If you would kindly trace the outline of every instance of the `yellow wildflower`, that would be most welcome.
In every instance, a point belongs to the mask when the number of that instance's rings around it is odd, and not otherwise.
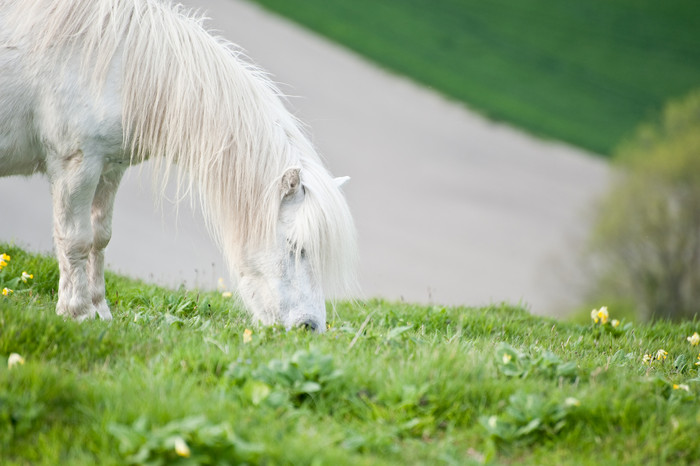
[[[616,319],[613,319],[611,322],[611,324],[613,328],[617,328],[620,324],[620,321]]]
[[[643,363],[649,364],[653,361],[653,357],[649,354],[644,354],[643,359]]]
[[[5,253],[1,253],[0,256],[0,270],[6,266],[7,266],[7,262],[11,259],[11,257]]]
[[[578,407],[582,404],[581,403],[578,399],[571,397],[567,397],[564,402],[565,406],[570,407]]]
[[[693,346],[697,346],[700,342],[700,335],[697,333],[699,332],[694,332],[693,336],[687,337],[687,339],[690,343]]]
[[[21,280],[25,283],[30,279],[34,279],[33,274],[30,274],[25,271],[23,271],[21,276]]]
[[[599,321],[598,311],[597,309],[593,309],[591,312],[591,317],[595,324],[597,324]]]
[[[512,359],[512,357],[510,354],[506,353],[504,353],[502,359],[504,364],[508,364]]]
[[[666,359],[668,354],[665,350],[661,349],[657,351],[656,355],[656,359],[660,361]]]
[[[686,391],[689,392],[689,386],[686,384],[674,384],[673,387],[674,390],[678,390],[681,389]]]
[[[700,355],[699,354],[697,358],[698,360],[699,361],[694,364],[700,366]]]
[[[593,309],[591,312],[591,317],[595,324],[599,324],[603,325],[607,324],[609,319],[608,307],[604,306],[599,309]]]
[[[11,353],[8,359],[8,368],[10,369],[17,365],[22,365],[26,362],[25,361],[23,357],[17,353]]]
[[[7,296],[11,293],[13,293],[13,290],[10,289],[5,287],[4,289],[3,287],[2,294],[3,296]]]
[[[252,341],[252,331],[248,329],[245,329],[243,335],[243,340],[244,344],[246,344]]]
[[[222,297],[227,298],[233,297],[232,296],[232,292],[228,291],[221,293]]]
[[[601,325],[605,325],[608,321],[609,317],[608,309],[604,306],[599,309],[597,314],[600,320]]]
[[[187,458],[191,455],[190,449],[185,441],[182,437],[177,437],[174,442],[174,446],[176,454],[181,457]]]

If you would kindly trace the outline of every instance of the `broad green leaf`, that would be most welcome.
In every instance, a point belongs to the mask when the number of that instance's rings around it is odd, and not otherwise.
[[[262,402],[269,396],[271,392],[271,388],[266,383],[254,380],[249,380],[244,384],[243,390],[246,396],[250,399],[253,404],[257,406]]]

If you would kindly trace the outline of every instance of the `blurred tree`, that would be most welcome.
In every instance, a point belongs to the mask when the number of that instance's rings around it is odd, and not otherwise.
[[[623,302],[632,302],[645,318],[690,318],[700,312],[700,89],[682,100],[669,103],[657,122],[640,127],[635,137],[623,144],[617,152],[614,159],[620,169],[620,178],[601,203],[591,241],[593,259],[598,275],[596,294],[612,297]]]

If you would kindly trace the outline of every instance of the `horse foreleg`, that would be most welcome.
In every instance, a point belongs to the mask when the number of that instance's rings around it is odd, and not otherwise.
[[[124,171],[123,167],[114,167],[100,177],[92,205],[91,220],[93,236],[93,241],[87,264],[87,271],[92,302],[95,310],[100,317],[105,320],[110,320],[112,316],[106,301],[105,294],[104,265],[104,251],[110,240],[112,231],[111,223],[115,196]]]
[[[91,224],[91,208],[102,169],[100,161],[87,158],[80,149],[67,154],[52,154],[47,165],[47,171],[51,184],[51,191],[53,202],[54,232],[54,240],[60,275],[59,280],[58,301],[56,310],[57,314],[81,320],[94,317],[95,311],[89,291],[86,264],[94,242]]]

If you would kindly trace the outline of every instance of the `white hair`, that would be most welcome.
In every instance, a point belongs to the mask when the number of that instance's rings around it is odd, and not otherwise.
[[[306,197],[298,213],[291,241],[304,249],[328,294],[354,293],[356,254],[355,228],[346,202],[296,118],[285,108],[280,91],[263,71],[251,64],[234,44],[210,34],[202,25],[202,18],[166,1],[150,0],[23,0],[15,3],[17,8],[10,22],[18,37],[32,38],[30,46],[39,63],[52,56],[52,48],[71,47],[80,53],[83,76],[98,94],[114,59],[121,60],[122,120],[125,150],[130,151],[133,164],[149,158],[158,166],[175,165],[178,199],[184,194],[197,194],[210,233],[223,250],[232,268],[243,247],[261,247],[273,240],[280,206],[279,182],[286,169],[299,166]],[[160,185],[164,190],[169,176],[169,170],[159,169]]]

